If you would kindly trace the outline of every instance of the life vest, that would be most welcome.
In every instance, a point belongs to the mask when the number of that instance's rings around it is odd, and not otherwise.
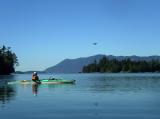
[[[38,76],[34,75],[32,75],[32,80],[38,80]]]

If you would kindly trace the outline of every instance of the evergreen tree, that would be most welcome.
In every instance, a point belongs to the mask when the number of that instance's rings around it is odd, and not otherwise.
[[[99,72],[103,73],[108,72],[116,72],[114,73],[119,72],[160,72],[160,62],[159,60],[155,60],[149,61],[148,62],[144,60],[140,61],[133,61],[129,59],[125,59],[121,61],[120,61],[116,59],[109,60],[107,57],[102,57],[104,58],[100,59],[98,63],[95,60],[95,62],[88,65],[84,67],[83,68],[82,72],[86,73],[95,72]]]
[[[3,45],[1,49],[0,47],[0,75],[4,75],[12,73],[15,71],[15,68],[14,68],[17,64],[18,66],[18,60],[16,54],[14,53],[10,50],[12,48],[9,47],[7,48],[4,46]]]

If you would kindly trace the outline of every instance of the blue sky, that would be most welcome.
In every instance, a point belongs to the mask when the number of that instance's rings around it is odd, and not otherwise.
[[[74,58],[90,56],[97,54],[116,55],[137,55],[141,56],[156,55],[160,55],[160,6],[160,0],[0,0],[0,45],[10,46],[17,55],[19,60],[20,66],[15,69],[24,71],[29,70],[43,70],[48,67],[56,64],[66,58]],[[95,46],[91,44],[96,41],[99,44]]]

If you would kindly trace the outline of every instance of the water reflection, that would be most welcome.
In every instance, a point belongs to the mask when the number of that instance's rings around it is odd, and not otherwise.
[[[38,84],[34,83],[36,84],[32,84],[32,93],[35,97],[36,95],[37,97],[40,92],[44,92],[45,89],[45,91],[54,92],[63,90],[68,91],[70,89],[74,89],[73,86],[74,88],[75,84]]]
[[[14,86],[8,85],[7,84],[8,81],[13,80],[14,80],[15,76],[13,75],[8,75],[10,76],[7,75],[3,75],[5,76],[0,76],[0,104],[2,107],[3,109],[6,105],[6,103],[9,103],[12,99],[13,101],[16,95],[16,91]]]
[[[0,103],[2,104],[2,108],[5,107],[5,104],[11,102],[9,101],[14,100],[16,93],[16,92],[14,88],[14,87],[6,85],[4,85],[2,86],[1,84],[0,89]]]
[[[159,92],[160,90],[159,85],[160,87],[160,77],[155,77],[139,76],[139,77],[137,76],[133,77],[135,76],[128,77],[130,76],[119,76],[121,77],[107,76],[107,75],[103,77],[93,77],[89,79],[84,80],[82,81],[87,83],[81,85],[83,85],[83,90],[85,89],[90,92],[112,92],[110,93],[117,92],[125,92],[123,93],[130,92],[137,92],[146,91]]]
[[[37,96],[38,92],[39,84],[33,83],[32,86],[32,92],[34,96]]]
[[[16,80],[16,75],[0,75],[0,85],[1,83],[1,82],[6,81],[4,82]]]

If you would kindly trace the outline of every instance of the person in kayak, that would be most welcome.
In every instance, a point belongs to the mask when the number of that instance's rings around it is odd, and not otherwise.
[[[37,74],[37,72],[34,72],[32,75],[32,81],[37,83],[41,83]]]

